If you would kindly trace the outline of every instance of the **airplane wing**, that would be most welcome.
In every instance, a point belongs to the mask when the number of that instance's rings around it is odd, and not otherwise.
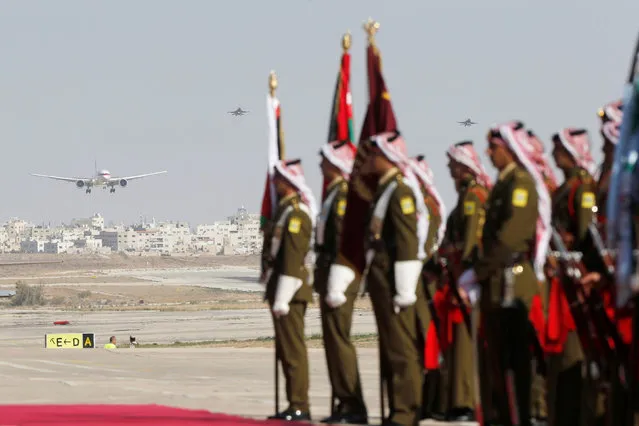
[[[167,171],[159,171],[161,172],[156,172],[145,174],[131,176],[121,177],[111,177],[111,180],[117,180],[124,179],[128,181],[128,180],[132,180],[150,176],[162,174],[167,173]]]
[[[78,180],[89,181],[91,180],[91,178],[87,178],[69,177],[61,177],[48,175],[36,174],[31,173],[32,176],[49,178],[51,179],[69,182],[77,182]]]

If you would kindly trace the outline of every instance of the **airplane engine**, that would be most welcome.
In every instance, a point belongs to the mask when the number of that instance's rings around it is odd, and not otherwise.
[[[79,188],[83,188],[85,186],[85,182],[83,180],[79,180],[76,182],[76,186]]]
[[[126,187],[128,183],[126,179],[121,179],[119,182],[120,186],[122,187]]]

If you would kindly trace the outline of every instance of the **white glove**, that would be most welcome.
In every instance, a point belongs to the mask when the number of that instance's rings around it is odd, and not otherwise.
[[[277,286],[274,303],[272,309],[273,314],[278,318],[287,315],[290,309],[289,304],[295,294],[302,285],[302,280],[294,277],[284,275],[280,275]]]
[[[468,269],[463,272],[459,278],[457,283],[458,287],[464,291],[468,295],[469,301],[473,307],[475,305],[481,294],[481,288],[477,282],[477,278],[474,269]]]
[[[343,265],[337,264],[332,264],[330,268],[327,287],[327,294],[324,301],[332,308],[336,308],[345,303],[347,299],[345,293],[349,286],[355,278],[355,272]]]
[[[393,299],[395,307],[395,312],[397,313],[402,309],[413,305],[416,301],[416,289],[423,265],[422,261],[418,260],[412,260],[410,261],[399,261],[394,263],[395,277],[395,284],[396,294]]]

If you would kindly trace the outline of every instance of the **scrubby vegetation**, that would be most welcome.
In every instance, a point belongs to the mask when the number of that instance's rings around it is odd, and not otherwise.
[[[40,306],[45,304],[43,285],[30,285],[20,280],[16,282],[16,292],[11,301],[12,306]]]

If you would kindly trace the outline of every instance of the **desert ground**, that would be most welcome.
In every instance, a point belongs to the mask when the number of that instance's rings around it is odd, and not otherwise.
[[[103,256],[1,254],[0,259],[0,290],[18,291],[13,297],[0,298],[0,375],[3,383],[0,400],[6,403],[154,403],[257,417],[273,414],[273,333],[270,315],[262,297],[257,256],[182,256],[152,257],[119,255]],[[356,303],[353,330],[371,423],[379,423],[379,387],[376,327],[369,300],[361,297]],[[306,331],[311,371],[311,398],[313,419],[318,419],[329,414],[330,390],[322,346],[319,310],[316,300],[306,313]],[[95,333],[96,349],[44,349],[45,333]],[[118,349],[102,349],[112,335],[117,337]],[[285,408],[285,392],[281,378],[280,408]],[[129,336],[134,336],[139,344],[134,348],[129,347]],[[57,321],[68,321],[67,325],[53,325]],[[426,421],[423,425],[438,424]]]

